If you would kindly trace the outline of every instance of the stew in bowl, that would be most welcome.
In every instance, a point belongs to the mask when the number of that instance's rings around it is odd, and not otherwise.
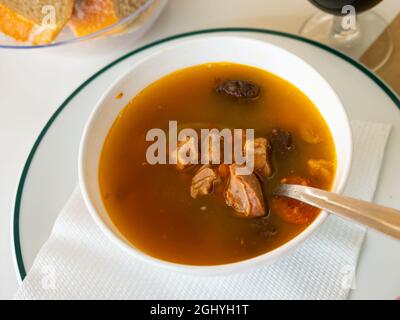
[[[137,256],[160,265],[176,269],[211,274],[236,270],[248,265],[270,262],[285,253],[310,235],[326,217],[326,213],[308,205],[287,198],[274,196],[273,191],[279,183],[300,184],[340,192],[348,175],[351,158],[351,135],[348,120],[343,107],[332,89],[320,75],[301,59],[284,50],[260,41],[231,37],[206,37],[171,46],[136,64],[104,94],[88,122],[81,145],[80,164],[80,180],[85,200],[93,216],[100,226],[111,238]]]

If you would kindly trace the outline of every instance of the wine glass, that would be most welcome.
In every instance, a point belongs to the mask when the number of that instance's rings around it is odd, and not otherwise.
[[[356,59],[360,58],[363,52],[365,52],[373,41],[380,36],[379,47],[374,56],[369,58],[365,63],[371,70],[376,71],[386,63],[393,51],[393,43],[390,35],[386,28],[388,24],[381,16],[372,11],[367,11],[379,3],[384,0],[308,0],[314,5],[325,12],[319,12],[310,17],[302,26],[300,32],[301,35],[325,44],[339,50]]]

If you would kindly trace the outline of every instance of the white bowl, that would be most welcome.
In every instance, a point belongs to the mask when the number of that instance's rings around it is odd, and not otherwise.
[[[320,74],[304,61],[291,53],[278,47],[265,42],[245,38],[224,36],[207,36],[200,37],[177,44],[172,43],[163,47],[156,53],[135,64],[103,94],[93,111],[86,125],[81,142],[79,160],[79,180],[85,202],[93,218],[102,231],[119,246],[125,249],[129,253],[141,259],[162,267],[190,273],[207,275],[226,274],[258,265],[269,263],[286,254],[306,239],[320,226],[327,216],[327,212],[322,212],[302,233],[276,249],[256,257],[238,262],[220,265],[204,266],[196,266],[172,263],[155,258],[144,253],[129,243],[113,224],[102,202],[98,180],[99,161],[104,141],[119,112],[126,106],[130,99],[150,84],[164,76],[182,68],[210,62],[233,62],[256,67],[273,73],[293,84],[309,97],[318,109],[330,128],[336,148],[337,160],[337,168],[332,190],[337,193],[342,191],[348,176],[351,162],[352,148],[351,130],[347,116],[342,104],[333,90]],[[119,92],[123,92],[125,96],[121,100],[114,99]]]

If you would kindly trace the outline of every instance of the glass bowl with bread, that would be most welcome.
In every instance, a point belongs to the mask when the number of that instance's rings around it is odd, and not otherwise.
[[[324,78],[303,60],[287,51],[266,42],[237,37],[203,36],[190,40],[163,45],[155,54],[136,63],[103,94],[88,121],[81,140],[79,160],[79,178],[84,200],[93,218],[108,237],[130,254],[159,266],[175,270],[209,275],[224,274],[261,264],[270,263],[287,253],[306,239],[319,227],[328,214],[298,201],[272,195],[274,188],[280,183],[307,185],[341,193],[348,175],[351,161],[352,143],[349,121],[340,100]],[[203,143],[215,134],[220,144]],[[228,141],[233,142],[232,148],[225,148]]]
[[[0,0],[0,49],[36,49],[43,48],[55,50],[76,47],[80,49],[84,48],[89,51],[96,51],[100,49],[120,47],[137,39],[151,26],[165,7],[167,0],[40,0],[32,2],[21,0]]]

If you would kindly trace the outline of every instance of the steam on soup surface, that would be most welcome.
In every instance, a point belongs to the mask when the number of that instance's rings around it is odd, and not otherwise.
[[[309,225],[320,212],[316,209],[293,200],[271,196],[274,189],[280,182],[309,185],[330,190],[336,168],[336,159],[334,143],[327,125],[312,102],[298,89],[286,81],[266,71],[243,65],[228,63],[212,63],[179,70],[153,83],[133,98],[120,114],[107,136],[101,155],[99,171],[99,182],[104,204],[113,222],[127,240],[144,252],[159,259],[185,264],[198,265],[217,265],[251,258],[277,248],[297,235]],[[234,176],[230,166],[206,166],[196,165],[184,169],[172,164],[161,164],[151,165],[146,162],[146,150],[153,142],[146,142],[146,133],[153,128],[162,128],[167,134],[169,120],[175,120],[184,127],[201,128],[231,128],[254,129],[256,141],[260,142],[257,155],[264,161],[254,174],[246,178]]]

